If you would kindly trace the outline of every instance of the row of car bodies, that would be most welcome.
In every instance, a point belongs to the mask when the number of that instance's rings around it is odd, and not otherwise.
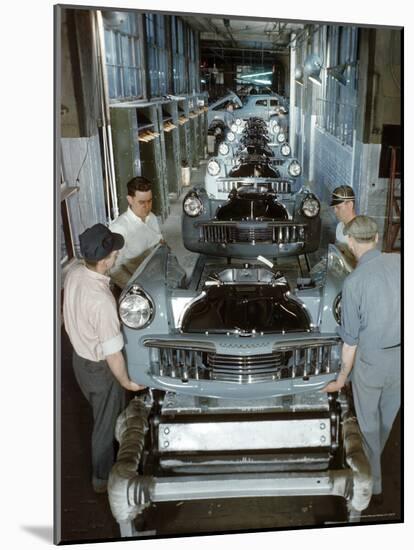
[[[211,255],[241,258],[253,258],[260,254],[270,258],[310,253],[319,247],[321,226],[319,200],[303,183],[300,162],[292,156],[289,144],[284,141],[285,135],[276,121],[267,122],[255,117],[244,121],[237,119],[235,123],[236,129],[227,131],[225,140],[220,144],[217,156],[208,161],[204,185],[195,186],[183,200],[182,232],[185,247],[192,251]]]
[[[161,246],[154,251],[136,273],[121,297],[120,316],[124,323],[129,371],[134,380],[153,388],[200,396],[260,398],[321,388],[337,369],[339,357],[336,332],[340,288],[347,269],[336,248],[331,250],[329,266],[318,275],[319,279],[288,278],[272,269],[270,258],[303,254],[318,249],[320,237],[320,204],[314,194],[303,184],[299,162],[289,154],[283,154],[280,149],[287,143],[275,139],[279,131],[274,124],[255,117],[237,125],[244,129],[232,134],[238,138],[223,142],[229,147],[208,163],[204,185],[195,187],[183,198],[182,233],[185,248],[201,254],[189,281],[167,247]],[[229,268],[222,259],[237,258]],[[289,165],[297,164],[300,169],[289,173]]]
[[[341,289],[349,268],[340,251],[331,244],[325,262],[319,262],[305,278],[282,257],[305,255],[319,248],[321,228],[319,200],[303,182],[299,161],[291,155],[286,131],[274,117],[259,118],[246,109],[255,98],[250,96],[243,107],[246,118],[236,117],[233,127],[221,130],[222,139],[216,156],[208,161],[204,184],[193,187],[183,199],[182,234],[185,247],[199,255],[191,274],[187,275],[167,245],[159,243],[134,274],[118,300],[130,379],[151,389],[144,404],[134,399],[125,412],[118,461],[109,484],[110,505],[125,537],[136,534],[132,519],[152,502],[260,496],[336,495],[347,499],[349,520],[354,521],[369,502],[372,483],[355,419],[350,415],[347,396],[320,392],[340,370],[341,342],[336,332],[341,316]],[[286,270],[279,272],[279,265],[285,263]]]

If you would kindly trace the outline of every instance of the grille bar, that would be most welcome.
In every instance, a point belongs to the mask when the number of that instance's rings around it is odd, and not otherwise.
[[[243,186],[242,182],[237,180],[222,180],[217,182],[218,192],[225,193],[229,193],[234,190],[238,190],[239,188]],[[291,183],[288,181],[272,181],[268,182],[265,182],[270,184],[271,190],[277,193],[291,193]]]
[[[152,357],[152,370],[154,375],[164,376],[185,381],[196,379],[229,381],[239,383],[249,383],[305,377],[331,373],[333,358],[333,350],[339,346],[336,340],[330,342],[325,340],[319,344],[314,342],[308,346],[303,342],[294,346],[286,346],[273,353],[249,356],[216,354],[212,352],[191,349],[160,347],[156,347],[150,340],[144,344],[148,347],[153,348]]]
[[[240,223],[232,222],[208,222],[210,223],[200,224],[200,242],[227,244],[253,242],[266,242],[276,244],[303,243],[306,238],[306,229],[303,224],[272,222],[266,222],[266,225],[244,227]]]

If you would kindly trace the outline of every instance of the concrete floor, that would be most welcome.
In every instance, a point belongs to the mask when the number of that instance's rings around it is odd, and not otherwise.
[[[343,499],[332,497],[315,497],[285,498],[254,498],[165,503],[152,505],[145,513],[139,529],[157,532],[156,536],[232,532],[241,532],[247,530],[271,530],[303,526],[342,525],[346,520],[346,511]],[[71,346],[67,336],[62,329],[62,412],[61,433],[62,443],[61,512],[61,542],[79,542],[109,540],[119,538],[118,526],[112,516],[106,495],[98,495],[93,492],[90,482],[90,435],[92,427],[91,410],[76,384],[71,365]],[[370,523],[387,522],[397,522],[401,520],[401,470],[400,419],[399,415],[383,454],[384,502],[379,506],[371,506],[363,512],[361,521]],[[176,253],[182,265],[190,275],[197,256],[183,248],[180,234],[181,201],[185,190],[180,199],[173,202],[170,215],[161,228],[166,240]],[[332,218],[326,207],[323,212],[324,232],[323,246],[332,239]],[[203,179],[205,164],[192,173],[192,184]],[[319,260],[320,252],[312,260]]]

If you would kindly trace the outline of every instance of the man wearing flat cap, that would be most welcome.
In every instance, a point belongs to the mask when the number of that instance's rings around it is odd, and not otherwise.
[[[92,407],[94,420],[92,438],[92,484],[95,491],[99,493],[106,491],[108,477],[114,461],[114,435],[116,419],[125,406],[125,390],[137,391],[143,388],[130,380],[122,352],[124,344],[117,312],[116,302],[110,290],[108,272],[114,264],[119,250],[125,245],[122,235],[112,232],[102,224],[97,224],[80,234],[80,249],[85,263],[78,263],[70,270],[65,280],[63,312],[65,328],[73,347],[73,366],[76,379],[84,395]]]
[[[347,185],[342,185],[335,188],[332,193],[330,205],[333,209],[338,222],[336,229],[336,242],[344,244],[348,243],[343,231],[345,225],[355,218],[356,214],[355,209],[355,195],[353,189]]]
[[[344,385],[352,369],[352,389],[357,417],[363,438],[364,448],[371,467],[373,483],[373,495],[380,495],[382,491],[381,468],[381,455],[400,406],[400,254],[383,254],[376,249],[378,238],[378,228],[375,220],[367,216],[357,216],[343,228],[349,245],[358,262],[356,269],[345,279],[342,294],[340,335],[343,341],[341,370],[336,379],[325,387],[324,391],[330,392],[339,391]]]

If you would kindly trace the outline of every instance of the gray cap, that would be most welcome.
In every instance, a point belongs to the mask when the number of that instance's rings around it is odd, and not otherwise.
[[[364,241],[374,241],[375,236],[378,232],[378,227],[376,222],[373,218],[363,215],[359,215],[354,218],[347,224],[345,226],[343,231],[344,235],[348,235],[353,237],[357,240]]]

